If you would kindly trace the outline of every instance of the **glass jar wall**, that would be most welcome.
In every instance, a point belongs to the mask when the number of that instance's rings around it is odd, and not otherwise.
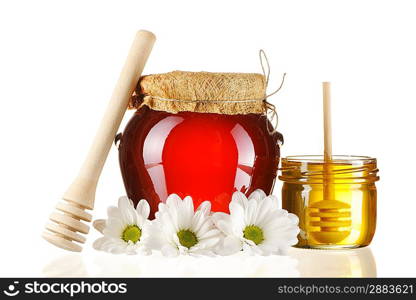
[[[341,248],[352,248],[366,246],[371,242],[376,228],[376,215],[377,195],[375,183],[378,179],[376,159],[362,156],[334,156],[330,163],[324,163],[323,156],[291,156],[282,159],[282,173],[279,177],[284,183],[282,189],[282,207],[300,218],[299,226],[301,230],[297,247],[334,249]]]
[[[141,199],[147,199],[151,207],[151,217],[154,217],[159,202],[164,202],[169,194],[175,193],[181,197],[192,196],[195,207],[205,200],[211,201],[213,211],[227,212],[232,193],[238,191],[248,194],[259,188],[267,193],[271,192],[275,181],[280,154],[279,146],[282,142],[282,136],[274,130],[271,124],[263,114],[246,114],[230,115],[210,113],[180,112],[175,114],[162,111],[156,111],[144,106],[136,112],[124,130],[119,145],[119,157],[121,170],[128,197],[136,204]]]

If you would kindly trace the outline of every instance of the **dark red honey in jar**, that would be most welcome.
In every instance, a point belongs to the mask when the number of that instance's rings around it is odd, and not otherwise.
[[[127,125],[120,140],[119,151],[120,166],[128,197],[136,204],[141,199],[147,199],[151,208],[151,218],[153,218],[160,202],[164,202],[170,194],[175,193],[181,197],[192,196],[195,208],[206,199],[211,202],[213,211],[228,212],[228,206],[234,191],[241,191],[248,195],[256,189],[263,189],[268,195],[273,189],[280,153],[279,146],[282,142],[282,135],[275,131],[265,115],[252,113],[231,115],[211,113],[185,112],[172,113],[153,110],[144,105],[134,115]]]

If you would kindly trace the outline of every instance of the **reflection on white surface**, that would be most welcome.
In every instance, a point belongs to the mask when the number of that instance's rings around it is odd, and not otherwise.
[[[375,259],[369,246],[364,248],[341,250],[320,250],[306,249],[292,248],[289,253],[291,257],[295,258],[299,261],[298,266],[301,277],[376,277],[377,275]]]
[[[51,262],[43,269],[43,275],[49,277],[59,276],[60,277],[80,275],[77,276],[108,277],[298,277],[299,273],[297,270],[297,260],[287,256],[255,256],[237,255],[225,257],[202,257],[182,256],[175,258],[170,258],[164,257],[159,254],[154,254],[150,256],[139,256],[117,255],[95,252],[91,259],[84,259],[85,265],[79,266],[80,261],[72,256],[65,256]],[[83,270],[88,269],[88,275],[85,271],[83,276],[75,271],[75,263],[79,270]]]
[[[297,261],[289,257],[281,256],[271,256],[267,257],[255,256],[236,255],[227,257],[200,257],[184,256],[172,259],[159,256],[153,256],[149,259],[143,258],[141,260],[145,276],[160,277],[166,276],[171,277],[287,277],[300,276],[296,269]]]
[[[47,277],[88,277],[87,270],[82,258],[82,255],[78,254],[68,254],[52,260],[42,269],[42,274]]]
[[[143,273],[141,264],[137,263],[141,256],[121,255],[115,255],[103,253],[96,253],[98,254],[92,258],[92,264],[90,268],[95,277],[142,277],[142,273]]]
[[[169,258],[156,254],[149,256],[141,256],[115,255],[93,251],[81,254],[68,254],[53,260],[43,269],[42,274],[47,277],[85,277],[89,276],[96,277],[377,277],[376,264],[371,249],[367,248],[344,250],[316,250],[292,248],[289,252],[289,256],[249,256],[242,254],[224,257],[201,257],[183,256],[175,258]]]

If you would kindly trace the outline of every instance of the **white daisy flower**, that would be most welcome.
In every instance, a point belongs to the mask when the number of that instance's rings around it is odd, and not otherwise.
[[[167,198],[166,203],[160,203],[158,212],[156,214],[156,218],[152,223],[150,235],[150,244],[153,249],[160,250],[164,256],[177,256],[180,254],[203,255],[214,255],[214,249],[220,241],[223,236],[219,230],[215,228],[215,226],[210,215],[211,203],[208,201],[203,202],[195,212],[192,198],[188,196],[182,200],[178,195],[172,194]]]
[[[148,234],[150,225],[150,221],[148,219],[150,211],[150,206],[146,200],[140,200],[135,210],[133,203],[126,197],[120,197],[118,203],[118,207],[110,206],[107,211],[108,219],[106,220],[96,220],[94,223],[94,227],[101,232],[104,236],[98,239],[93,243],[93,247],[97,250],[109,252],[115,254],[119,254],[123,253],[130,254],[135,254],[139,253],[144,254],[150,254],[150,250],[147,246]]]
[[[261,190],[256,190],[247,198],[242,192],[235,192],[229,205],[230,214],[220,213],[215,213],[212,217],[217,228],[223,232],[226,236],[216,250],[218,254],[225,255],[233,254],[241,250],[246,251],[251,254],[269,255],[274,254],[285,254],[289,247],[297,243],[297,236],[299,232],[298,221],[299,221],[297,216],[286,211],[278,208],[278,202],[276,196],[268,196]]]

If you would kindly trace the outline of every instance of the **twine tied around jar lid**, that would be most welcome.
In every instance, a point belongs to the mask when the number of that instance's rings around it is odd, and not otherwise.
[[[192,112],[207,113],[228,114],[232,115],[253,113],[266,115],[273,124],[273,129],[277,128],[277,114],[275,105],[267,101],[268,98],[276,94],[283,86],[286,74],[284,73],[279,87],[271,93],[267,95],[267,87],[269,82],[270,72],[270,67],[269,62],[264,50],[259,50],[259,57],[263,74],[253,73],[225,73],[195,72],[175,71],[167,73],[142,76],[132,97],[129,104],[129,109],[138,109],[143,106],[147,106],[154,110],[164,111],[172,113],[176,113],[184,111]]]
[[[275,90],[271,93],[266,95],[264,100],[265,108],[265,112],[264,112],[267,117],[270,115],[270,122],[273,124],[274,132],[278,125],[278,115],[276,111],[276,106],[268,101],[266,100],[270,97],[274,95],[280,91],[283,86],[285,80],[286,74],[287,73],[283,73],[282,78],[280,84],[276,90]],[[265,87],[265,91],[267,91],[271,70],[269,62],[266,54],[264,50],[260,48],[259,54],[259,58],[263,74],[266,78]],[[266,69],[264,64],[264,60],[266,63],[267,71],[267,75],[266,73]]]

